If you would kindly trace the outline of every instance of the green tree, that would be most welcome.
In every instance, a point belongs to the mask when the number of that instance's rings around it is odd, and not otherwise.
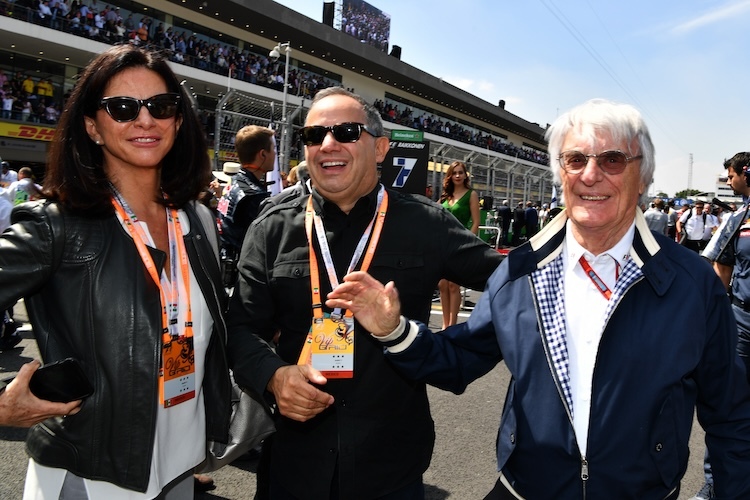
[[[701,193],[701,191],[696,189],[685,189],[687,190],[680,191],[676,193],[675,197],[678,198],[688,198],[697,194]]]
[[[655,197],[658,198],[666,199],[670,197],[664,192],[658,192]]]

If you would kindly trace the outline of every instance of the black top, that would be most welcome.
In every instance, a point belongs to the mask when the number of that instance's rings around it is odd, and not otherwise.
[[[229,192],[221,196],[218,207],[219,216],[221,223],[221,240],[222,246],[232,248],[238,251],[241,247],[246,232],[249,226],[258,214],[261,202],[269,196],[263,183],[251,173],[243,169],[232,178]]]
[[[338,472],[340,498],[376,498],[418,479],[429,465],[435,436],[424,384],[405,380],[384,358],[382,345],[356,324],[354,379],[331,380],[321,389],[335,396],[335,405],[305,424],[279,417],[273,448],[272,475],[299,499],[329,498],[336,468]],[[228,348],[239,384],[262,394],[275,370],[284,365],[296,363],[312,319],[309,258],[304,222],[308,194],[269,209],[251,228],[240,257],[240,278],[228,315],[229,340]],[[389,190],[389,207],[369,273],[382,282],[395,281],[405,316],[426,322],[429,317],[433,292],[441,277],[481,290],[502,257],[464,227],[449,213],[425,198]],[[377,188],[359,200],[348,215],[313,191],[314,206],[322,218],[338,275],[341,280],[357,244],[376,208]],[[262,345],[253,334],[269,341],[280,330],[277,355]],[[322,270],[321,293],[324,298],[331,288]]]
[[[83,478],[109,482],[127,489],[143,492],[147,489],[156,428],[162,323],[160,294],[141,259],[131,237],[114,215],[104,218],[94,218],[65,213],[56,203],[39,201],[20,205],[13,210],[13,225],[0,236],[0,309],[4,309],[23,296],[42,360],[47,363],[71,357],[78,360],[95,389],[75,416],[48,419],[30,428],[26,443],[27,453],[43,466],[63,468]],[[189,232],[183,236],[190,266],[211,314],[213,325],[205,360],[202,389],[205,399],[206,432],[210,439],[226,441],[230,414],[230,384],[224,341],[226,335],[223,314],[226,302],[218,261],[218,245],[213,217],[207,208],[191,202],[183,207],[190,222]],[[158,249],[148,248],[159,270],[166,261],[166,254]]]

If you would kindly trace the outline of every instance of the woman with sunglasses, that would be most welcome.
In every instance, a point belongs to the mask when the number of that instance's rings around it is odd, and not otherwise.
[[[468,229],[476,235],[478,231],[480,219],[479,196],[470,186],[468,172],[464,163],[459,161],[455,161],[450,164],[443,181],[443,190],[439,200],[443,207],[450,212]],[[460,285],[444,279],[438,283],[443,319],[443,329],[456,324],[461,302]]]
[[[98,55],[82,72],[63,113],[52,142],[44,185],[47,201],[22,204],[13,213],[14,224],[0,238],[0,303],[4,307],[23,295],[44,363],[74,357],[95,390],[73,412],[44,420],[30,428],[27,439],[29,461],[24,498],[116,499],[193,498],[193,471],[205,458],[207,438],[226,441],[230,409],[230,387],[225,350],[224,297],[219,268],[216,231],[210,211],[195,201],[210,179],[210,168],[202,130],[174,73],[161,56],[124,44]]]

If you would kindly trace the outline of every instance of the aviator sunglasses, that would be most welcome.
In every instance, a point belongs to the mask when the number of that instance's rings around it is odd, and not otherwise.
[[[142,107],[145,106],[153,118],[158,119],[165,119],[174,117],[177,113],[178,107],[180,100],[180,95],[175,93],[167,93],[163,94],[159,94],[143,100],[135,98],[120,96],[103,98],[99,103],[99,109],[103,108],[116,122],[127,122],[135,120],[138,116]]]
[[[595,158],[598,166],[605,173],[611,175],[616,175],[622,173],[629,162],[637,159],[641,159],[643,155],[627,156],[624,152],[617,150],[611,150],[596,154],[585,154],[579,151],[566,151],[561,153],[558,157],[561,166],[568,174],[580,174],[586,168],[589,158]]]
[[[373,137],[381,137],[374,133],[369,127],[363,124],[354,122],[348,122],[331,126],[311,126],[303,127],[300,131],[303,143],[307,146],[319,145],[323,143],[327,134],[331,131],[336,141],[342,143],[352,143],[358,141],[363,131],[365,131]]]

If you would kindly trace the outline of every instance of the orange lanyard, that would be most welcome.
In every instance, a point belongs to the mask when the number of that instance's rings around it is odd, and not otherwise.
[[[328,245],[320,216],[314,213],[312,195],[308,199],[306,212],[305,227],[309,245],[311,285],[313,313],[316,320],[322,320],[323,316],[320,286],[319,266],[313,245],[313,224],[314,224],[324,262],[331,282],[332,290],[339,284],[332,258]],[[352,272],[361,255],[361,249],[368,238],[370,239],[360,271],[367,271],[371,262],[379,240],[388,207],[388,194],[382,186],[377,198],[381,198],[373,218],[361,238],[347,272]],[[346,317],[352,317],[351,311],[347,310]]]
[[[143,230],[137,223],[137,218],[120,194],[116,192],[112,199],[113,206],[131,235],[144,265],[159,290],[162,306],[162,344],[170,343],[173,337],[180,337],[178,329],[179,295],[177,277],[177,266],[179,265],[185,289],[187,309],[183,335],[187,337],[193,337],[192,322],[192,313],[190,301],[190,289],[189,264],[183,240],[183,233],[177,210],[173,208],[167,210],[169,234],[170,267],[171,281],[164,277],[160,277],[156,266],[147,248],[146,242],[148,238]],[[169,293],[170,300],[166,299]]]
[[[611,299],[612,292],[590,265],[582,254],[579,260],[579,262],[587,276],[607,300]],[[615,260],[616,272],[616,281],[619,276],[619,264]]]

